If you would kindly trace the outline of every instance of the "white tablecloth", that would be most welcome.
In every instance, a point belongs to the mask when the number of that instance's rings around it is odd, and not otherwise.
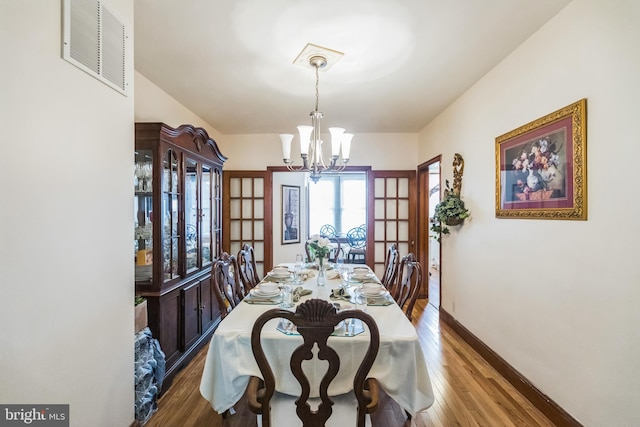
[[[369,376],[377,379],[387,394],[412,415],[433,405],[434,397],[424,357],[415,329],[398,306],[393,304],[386,306],[369,306],[366,311],[376,320],[380,333],[380,349]],[[233,406],[242,397],[251,376],[261,377],[251,349],[250,339],[252,326],[261,313],[279,306],[275,305],[249,304],[243,301],[220,323],[211,340],[200,385],[200,392],[217,412],[222,413]],[[273,320],[264,327],[262,335],[265,352],[275,374],[277,391],[298,396],[301,388],[290,371],[289,363],[290,353],[303,341],[299,335],[286,335],[276,329],[277,321]],[[339,353],[341,365],[339,373],[332,383],[329,392],[333,395],[345,393],[352,389],[353,376],[365,352],[369,340],[368,331],[354,337],[330,337],[330,344]],[[316,286],[316,277],[311,277],[301,285],[306,289],[311,289],[314,293],[301,298],[300,303],[312,297],[329,300],[330,290],[339,286],[340,280],[327,280],[326,286]],[[309,368],[302,364],[312,385],[320,380],[326,369],[326,361]],[[347,301],[339,301],[348,305]]]

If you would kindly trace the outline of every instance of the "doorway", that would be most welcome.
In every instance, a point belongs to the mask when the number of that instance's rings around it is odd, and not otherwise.
[[[441,297],[441,288],[440,261],[441,249],[435,233],[430,230],[431,224],[431,219],[434,215],[435,207],[440,200],[441,162],[441,156],[438,156],[418,166],[418,186],[419,212],[418,219],[420,232],[419,237],[419,260],[423,268],[423,283],[425,283],[422,293],[434,307],[439,308]]]

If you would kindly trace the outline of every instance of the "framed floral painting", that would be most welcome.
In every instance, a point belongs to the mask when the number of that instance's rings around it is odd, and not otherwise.
[[[557,219],[587,220],[586,133],[586,98],[509,132],[496,138],[496,218]]]

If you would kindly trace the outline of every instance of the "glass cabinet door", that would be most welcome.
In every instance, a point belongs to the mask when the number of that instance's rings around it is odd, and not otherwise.
[[[198,258],[200,253],[199,246],[199,229],[198,224],[200,219],[199,210],[199,197],[198,162],[188,158],[185,161],[185,232],[186,254],[186,270],[187,274],[199,268]]]
[[[151,150],[137,150],[135,154],[134,185],[134,240],[135,280],[139,282],[151,282],[153,278],[153,236],[152,221],[153,201],[152,184],[153,162],[153,154]]]
[[[213,261],[212,238],[212,231],[213,227],[212,218],[213,203],[214,201],[212,193],[212,168],[208,165],[203,165],[202,170],[202,227],[202,267],[209,265]]]
[[[214,259],[222,254],[222,184],[223,186],[222,177],[222,168],[213,168],[213,177],[212,190],[213,198],[212,221],[214,244],[212,248],[213,256]]]
[[[178,269],[180,235],[179,232],[179,211],[178,209],[180,197],[178,175],[179,167],[178,154],[173,150],[169,149],[166,153],[163,160],[162,204],[163,218],[164,223],[162,224],[163,230],[163,273],[165,282],[173,279],[179,277],[179,267]]]

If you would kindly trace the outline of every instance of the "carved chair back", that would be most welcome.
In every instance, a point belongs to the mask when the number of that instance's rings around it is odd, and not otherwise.
[[[382,284],[388,289],[393,289],[398,273],[399,264],[400,260],[400,256],[395,242],[388,247],[387,254],[385,260],[384,273],[381,279]]]
[[[236,257],[225,252],[223,252],[218,260],[214,264],[212,273],[214,284],[214,293],[218,302],[223,318],[234,308],[239,304],[246,294],[246,293],[239,277],[238,270],[239,270]]]
[[[272,309],[262,314],[256,321],[252,330],[251,342],[253,353],[264,380],[252,376],[247,391],[249,406],[252,411],[262,416],[262,427],[268,427],[272,425],[270,417],[271,407],[270,402],[275,393],[275,377],[261,344],[261,333],[264,325],[270,320],[276,318],[284,318],[297,326],[297,332],[303,337],[303,343],[292,353],[290,361],[291,371],[300,384],[301,390],[300,398],[295,401],[296,413],[305,426],[324,426],[332,413],[332,407],[334,403],[328,394],[329,385],[338,373],[340,365],[339,355],[329,344],[328,340],[337,325],[346,318],[359,319],[366,324],[370,332],[370,341],[365,355],[355,375],[353,386],[354,393],[357,400],[357,427],[364,427],[366,414],[374,412],[377,408],[379,395],[379,385],[375,379],[367,377],[379,349],[379,332],[376,324],[371,316],[361,310],[345,310],[337,313],[333,304],[321,299],[310,299],[299,305],[294,313],[283,309]],[[321,402],[316,410],[312,410],[308,402],[311,391],[309,381],[302,368],[302,362],[313,358],[315,353],[316,358],[328,361],[328,368],[320,384],[319,393]],[[317,353],[312,351],[315,345],[318,349]]]
[[[244,288],[245,294],[257,285],[261,279],[258,275],[257,270],[254,251],[253,247],[247,244],[244,244],[241,250],[238,252],[237,261],[239,269],[239,276]]]
[[[402,309],[406,303],[405,312],[408,319],[412,321],[412,312],[418,295],[422,285],[422,269],[414,254],[411,253],[401,258],[398,274],[398,278],[396,284],[391,292],[394,299]]]

